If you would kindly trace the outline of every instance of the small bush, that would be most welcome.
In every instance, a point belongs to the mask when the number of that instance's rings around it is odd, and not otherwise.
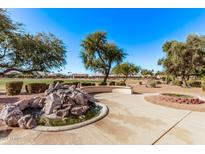
[[[80,86],[95,86],[95,83],[86,82],[84,82],[80,84],[82,85]]]
[[[26,92],[31,94],[32,93],[40,93],[45,92],[46,89],[48,89],[48,85],[45,83],[32,83],[28,84],[25,86]]]
[[[157,79],[156,84],[162,84],[162,82],[158,80]]]
[[[166,83],[169,84],[171,83],[173,79],[172,78],[171,76],[167,76],[166,79]]]
[[[99,85],[107,85],[107,83],[106,82],[103,82],[99,83]]]
[[[172,83],[172,85],[181,86],[182,86],[183,82],[179,80],[173,80]]]
[[[80,82],[65,82],[67,83],[63,83],[63,85],[70,85],[70,86],[74,85],[78,86],[76,85],[80,84]]]
[[[59,83],[60,83],[60,84],[64,82],[63,80],[54,80],[53,82],[54,84]]]
[[[140,80],[139,85],[142,85],[142,81],[141,82]]]
[[[112,81],[108,84],[111,86],[116,84],[115,81]]]
[[[203,79],[201,83],[202,90],[205,91],[205,79]]]
[[[202,83],[201,81],[188,81],[188,85],[192,87],[200,88]]]
[[[119,81],[121,82],[117,82],[116,85],[119,86],[126,86],[126,83],[123,81]]]
[[[16,95],[20,94],[23,84],[23,82],[21,81],[14,81],[12,82],[6,82],[6,91],[7,95]]]

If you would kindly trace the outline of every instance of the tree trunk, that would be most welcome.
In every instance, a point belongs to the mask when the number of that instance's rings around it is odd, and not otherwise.
[[[182,81],[186,88],[187,86],[188,88],[187,81],[185,75],[182,76]]]
[[[107,79],[109,75],[110,74],[106,72],[106,73],[104,77],[103,82],[107,82]]]

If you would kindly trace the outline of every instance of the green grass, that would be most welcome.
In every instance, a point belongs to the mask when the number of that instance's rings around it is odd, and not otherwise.
[[[84,79],[80,80],[82,79],[77,80],[69,79],[58,79],[60,78],[56,79],[58,78],[54,79],[48,78],[32,79],[16,78],[0,78],[0,90],[4,90],[5,88],[5,84],[6,82],[15,81],[23,81],[24,85],[23,84],[23,89],[25,85],[29,83],[45,83],[49,84],[53,82],[55,80],[64,80],[64,83],[75,82],[93,82],[98,83],[102,81],[103,80],[86,80]]]

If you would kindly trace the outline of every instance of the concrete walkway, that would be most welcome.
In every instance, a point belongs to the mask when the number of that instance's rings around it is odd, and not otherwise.
[[[193,112],[186,110],[179,110],[156,105],[155,105],[144,100],[144,96],[149,94],[137,95],[139,94],[130,95],[115,93],[104,93],[95,95],[96,98],[99,99],[109,107],[110,111],[109,115],[103,119],[95,123],[82,128],[69,131],[57,132],[42,132],[27,130],[23,130],[16,128],[12,130],[2,131],[5,128],[0,127],[0,144],[205,144],[205,113]]]

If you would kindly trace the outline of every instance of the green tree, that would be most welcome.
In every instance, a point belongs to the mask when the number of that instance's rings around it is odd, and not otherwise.
[[[140,71],[140,67],[135,65],[135,64],[130,63],[126,62],[127,63],[122,63],[118,65],[117,65],[112,69],[112,73],[120,75],[123,75],[124,77],[123,81],[125,82],[129,76],[135,75],[136,74]]]
[[[23,31],[21,27],[22,24],[17,23],[13,22],[11,18],[8,15],[7,11],[3,9],[0,9],[0,69],[3,70],[7,68],[14,68],[19,70],[23,72],[42,71],[48,71],[54,68],[59,68],[63,66],[66,62],[65,58],[66,56],[66,49],[62,41],[56,37],[52,34],[39,33],[35,35],[28,34]]]
[[[12,21],[12,20],[8,15],[7,11],[4,9],[0,9],[0,69],[2,68],[6,68],[14,66],[15,64],[13,60],[15,58],[13,42],[18,36],[18,35],[21,31],[20,32],[21,25],[20,23],[16,23]]]
[[[36,35],[24,34],[17,39],[15,40],[15,44],[16,52],[15,50],[16,55],[16,59],[15,60],[18,65],[19,70],[23,72],[42,71],[49,71],[54,68],[59,69],[64,65],[66,64],[66,59],[65,61],[66,55],[66,49],[62,41],[60,40],[52,34],[51,33],[47,34],[43,33],[39,33]]]
[[[148,75],[153,76],[154,74],[154,70],[142,69],[141,68],[141,73],[143,76],[147,76]]]
[[[123,61],[123,60],[126,55],[124,51],[116,45],[107,41],[106,33],[104,32],[97,32],[90,34],[83,40],[81,45],[83,50],[81,51],[80,55],[83,61],[85,68],[97,72],[104,74],[104,78],[103,82],[106,82],[111,69],[113,65],[114,64],[118,64]]]
[[[163,50],[166,54],[165,57],[159,60],[158,64],[164,65],[163,66],[167,74],[171,75],[175,78],[178,76],[180,76],[185,86],[187,86],[187,81],[191,75],[196,75],[196,73],[200,72],[204,69],[205,61],[205,51],[204,53],[205,45],[205,41],[204,37],[199,36],[195,35],[189,35],[187,38],[186,42],[182,42],[174,41],[165,42],[163,46]]]

